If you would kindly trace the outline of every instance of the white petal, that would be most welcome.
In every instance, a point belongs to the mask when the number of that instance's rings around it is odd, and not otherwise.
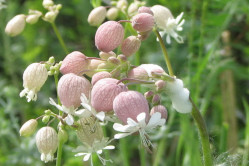
[[[81,110],[75,111],[74,115],[81,117],[83,117],[86,112],[90,112],[84,109],[79,109]]]
[[[168,34],[166,38],[167,43],[170,44],[171,42],[170,35]]]
[[[84,156],[83,161],[88,161],[91,155],[91,153],[88,153]]]
[[[88,103],[88,100],[84,93],[82,93],[80,98],[82,103]]]
[[[138,123],[133,120],[134,119],[128,118],[127,119],[127,124],[130,126],[138,126]]]
[[[180,27],[185,23],[185,19],[184,19],[177,25]]]
[[[120,139],[132,134],[133,133],[118,133],[120,134],[115,134],[114,137],[114,139]]]
[[[137,114],[137,121],[140,122],[145,121],[146,115],[146,113],[144,111],[142,114],[141,112],[138,116]]]
[[[184,13],[183,12],[179,15],[178,15],[176,19],[174,20],[176,20],[176,24],[178,24],[182,17]]]
[[[56,104],[54,100],[51,98],[49,98],[49,103],[57,108],[58,110],[63,111],[63,109],[60,105]]]
[[[73,117],[71,116],[73,115],[68,114],[68,115],[65,119],[66,123],[69,125],[73,125],[74,121]]]
[[[107,150],[115,149],[115,146],[111,145],[108,145],[110,146],[106,146],[106,147],[102,149],[109,149]]]
[[[149,127],[155,127],[155,126],[157,123],[161,118],[161,113],[157,112],[155,112],[151,117],[147,125]]]
[[[91,111],[92,108],[89,104],[85,103],[81,103],[82,106],[86,109],[90,111]]]
[[[86,155],[88,153],[78,153],[74,155],[76,157]]]
[[[105,113],[103,111],[98,113],[97,112],[96,116],[99,120],[104,121],[105,117]]]
[[[102,154],[102,150],[98,150],[97,152],[98,154]]]
[[[126,132],[129,127],[129,125],[123,125],[118,123],[114,123],[113,128],[115,130],[121,132]]]

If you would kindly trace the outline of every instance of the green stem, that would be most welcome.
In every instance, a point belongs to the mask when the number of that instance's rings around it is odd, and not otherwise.
[[[165,46],[162,38],[157,29],[155,27],[154,31],[156,35],[159,40],[159,42],[163,52],[165,60],[169,73],[170,76],[174,76],[173,70],[171,64],[167,51],[167,50]]]
[[[60,74],[54,74],[54,78],[56,87],[56,91],[57,91],[58,81],[58,75]],[[59,98],[57,93],[58,104],[61,105],[60,99]],[[59,110],[59,115],[62,116],[60,111]]]
[[[192,104],[193,108],[192,113],[191,113],[198,127],[199,132],[201,140],[202,149],[203,155],[204,166],[212,166],[213,164],[213,162],[210,147],[209,138],[206,126],[204,120],[201,115],[198,109],[190,97],[190,100]]]
[[[59,141],[58,143],[58,147],[57,154],[56,166],[61,166],[62,152],[63,145],[63,141]]]
[[[69,52],[64,42],[64,41],[61,36],[54,22],[51,23],[51,24],[56,35],[60,43],[60,44],[64,50],[64,51],[67,55]]]

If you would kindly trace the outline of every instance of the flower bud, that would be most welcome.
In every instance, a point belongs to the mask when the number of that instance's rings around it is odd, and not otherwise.
[[[88,66],[87,72],[83,72],[88,76],[91,77],[97,72],[99,72],[94,70],[98,69],[99,65],[103,63],[103,61],[102,60],[92,59],[91,59]]]
[[[75,51],[67,55],[64,59],[60,68],[60,72],[63,74],[73,73],[77,75],[82,75],[83,71],[87,69],[89,64],[89,60],[85,59],[87,58],[85,55],[78,51]]]
[[[152,64],[143,64],[137,67],[141,67],[144,68],[147,72],[149,77],[152,77],[152,73],[164,73],[166,72],[162,69],[163,68],[158,65]]]
[[[127,9],[128,4],[127,0],[118,0],[117,5],[116,3],[116,7],[122,11],[125,11],[126,7]]]
[[[147,13],[152,15],[153,16],[154,15],[152,11],[149,7],[142,6],[142,8],[141,6],[138,10],[138,13]]]
[[[134,2],[130,4],[128,8],[128,12],[129,16],[132,16],[136,14],[139,7],[139,2],[138,1],[134,1]]]
[[[28,136],[32,135],[35,131],[37,127],[37,123],[38,124],[36,119],[31,119],[29,120],[23,124],[20,130],[19,129],[20,136],[28,137]]]
[[[49,122],[50,118],[50,116],[49,115],[45,115],[42,119],[42,122],[46,124],[47,123]]]
[[[92,26],[97,26],[101,24],[104,20],[107,12],[105,7],[101,6],[98,7],[93,9],[90,13],[88,17],[88,23]]]
[[[155,105],[159,104],[160,103],[160,99],[161,99],[159,95],[157,94],[155,94],[152,99],[152,104]]]
[[[113,50],[119,46],[122,42],[124,37],[124,30],[121,24],[117,22],[113,21],[108,21],[103,24],[98,28],[96,33],[95,36],[95,44],[98,49],[99,50],[105,52],[109,52]]]
[[[141,41],[135,36],[130,36],[124,40],[121,47],[121,50],[123,54],[129,57],[130,56],[137,52],[140,47],[141,43]]]
[[[50,9],[48,8],[54,5],[54,2],[51,0],[43,0],[43,3],[42,4],[45,9]]]
[[[158,91],[163,90],[166,86],[166,82],[162,80],[159,80],[155,82],[157,92]]]
[[[167,22],[169,18],[173,18],[173,16],[170,10],[167,8],[163,6],[159,5],[154,5],[156,6],[151,7],[151,10],[154,14],[154,19],[157,26],[162,29],[165,29],[166,27]]]
[[[100,80],[93,86],[93,88],[91,92],[91,104],[98,112],[102,111],[107,112],[113,110],[113,101],[116,96],[120,93],[127,90],[127,87],[122,83],[117,84],[118,82],[118,80],[117,79],[109,78],[105,78]]]
[[[167,110],[163,105],[156,105],[158,106],[154,106],[151,110],[150,113],[151,117],[155,112],[157,112],[161,113],[161,118],[167,119],[167,113],[168,115]]]
[[[55,20],[58,14],[58,11],[50,11],[46,13],[43,19],[48,22],[53,23]]]
[[[118,17],[119,11],[117,8],[113,7],[111,8],[107,11],[106,17],[107,15],[108,20],[114,20]]]
[[[147,73],[145,69],[140,67],[136,67],[132,69],[131,69],[128,74],[128,78],[136,79],[141,80],[148,80],[149,78]]]
[[[132,25],[134,29],[140,32],[144,32],[152,30],[152,29],[154,25],[154,18],[151,14],[145,13],[140,13],[136,15],[132,18]]]
[[[120,63],[119,59],[118,59],[115,57],[109,57],[107,61],[108,62],[114,65],[119,65]]]
[[[142,41],[146,40],[150,35],[152,31],[153,30],[148,30],[150,31],[143,32],[139,32],[138,38]]]
[[[150,99],[151,97],[151,100],[154,94],[154,92],[152,91],[148,91],[144,93],[144,97],[147,99]]]
[[[48,77],[47,69],[46,69],[44,64],[36,63],[32,63],[26,68],[23,74],[23,84],[24,90],[21,91],[20,96],[21,97],[26,96],[28,102],[32,100],[36,101],[37,99],[37,93],[43,85],[47,79]]]
[[[89,93],[91,88],[91,84],[90,83],[86,78],[82,76],[78,76],[72,73],[68,73],[70,74],[63,75],[60,79],[58,83],[58,95],[60,99],[62,104],[66,107],[71,107],[73,106],[75,108],[79,107],[81,105],[81,101],[80,98],[82,93],[84,93],[87,98],[89,98]]]
[[[61,129],[59,129],[58,134],[58,138],[59,142],[65,143],[66,141],[67,143],[68,138],[68,134],[65,130]]]
[[[127,61],[127,57],[125,55],[121,54],[116,57],[122,62],[126,62]]]
[[[40,11],[34,10],[29,10],[29,14],[26,18],[26,22],[30,24],[34,24],[38,21],[42,14]]]
[[[12,37],[19,35],[24,29],[26,24],[25,20],[26,16],[22,14],[18,15],[17,15],[10,20],[7,24],[5,29],[5,33]]]
[[[149,108],[148,103],[144,96],[140,93],[135,91],[128,91],[126,92],[121,92],[119,95],[118,94],[114,100],[113,104],[113,108],[115,113],[120,120],[125,124],[127,124],[127,119],[130,118],[134,120],[135,121],[137,121],[137,115],[144,112],[146,113],[146,121],[150,120],[149,119]]]
[[[106,60],[110,57],[116,57],[116,55],[113,51],[107,52],[102,52],[102,50],[99,54],[100,58],[104,60]]]
[[[46,126],[48,127],[44,127],[39,130],[36,135],[36,143],[38,150],[41,154],[41,160],[45,162],[46,163],[50,161],[53,161],[54,157],[54,153],[56,152],[58,144],[58,136],[54,128],[50,127]]]
[[[95,118],[90,116],[91,117],[83,117],[78,121],[79,125],[78,129],[77,130],[77,136],[80,140],[83,143],[88,145],[92,147],[92,143],[93,144],[95,140],[101,140],[103,137],[103,132],[101,127],[99,123],[96,123],[96,119]]]
[[[109,72],[103,71],[101,72],[99,72],[93,75],[91,82],[92,85],[95,85],[96,82],[102,79],[107,78],[111,78],[111,74]]]
[[[105,62],[103,62],[99,64],[97,69],[99,70],[100,69],[107,69],[113,66],[112,64]]]

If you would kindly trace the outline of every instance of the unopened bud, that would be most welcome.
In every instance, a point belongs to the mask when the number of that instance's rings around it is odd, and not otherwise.
[[[124,40],[121,47],[121,50],[124,55],[129,56],[134,55],[132,54],[136,53],[136,51],[140,48],[141,42],[136,36],[130,36]]]
[[[138,9],[138,13],[147,13],[153,15],[154,15],[150,8],[148,7],[143,6]]]
[[[42,122],[46,124],[47,123],[49,122],[50,118],[50,116],[49,115],[45,115],[42,119]]]
[[[59,142],[63,143],[67,142],[68,138],[68,134],[65,130],[61,129],[59,129],[58,134],[58,136]]]
[[[37,123],[38,124],[36,119],[31,119],[29,120],[23,124],[19,132],[20,134],[20,136],[28,137],[28,136],[32,135],[35,131],[37,127]]]
[[[152,91],[148,91],[144,93],[145,98],[148,99],[152,99],[152,98],[154,94],[154,92]]]
[[[53,161],[54,157],[54,153],[56,152],[58,144],[58,136],[54,128],[47,126],[48,127],[44,127],[39,130],[36,135],[36,144],[38,149],[41,154],[41,160],[45,162],[46,163],[50,161]]]
[[[95,35],[95,44],[98,49],[99,50],[105,52],[109,52],[113,50],[119,46],[122,42],[124,37],[124,29],[120,23],[113,21],[107,21],[98,28]]]
[[[26,18],[26,22],[30,24],[34,24],[38,21],[42,14],[40,11],[34,10],[29,10],[29,14]]]
[[[100,58],[104,60],[106,60],[110,57],[116,57],[116,55],[113,51],[107,52],[102,52],[102,50],[99,54]]]
[[[93,75],[91,82],[92,86],[93,85],[98,81],[105,78],[111,78],[111,74],[109,72],[103,71],[101,72],[99,72]]]
[[[117,8],[113,7],[108,10],[106,15],[109,20],[115,20],[118,16],[119,10]]]
[[[88,23],[92,26],[97,26],[101,24],[104,20],[106,15],[106,8],[102,6],[100,6],[98,7],[93,9],[90,13],[88,17]]]
[[[120,63],[119,59],[118,59],[114,57],[110,57],[110,59],[109,57],[107,61],[110,63],[114,64],[115,65],[119,65]]]
[[[140,32],[144,32],[152,30],[152,29],[154,25],[154,18],[151,14],[145,13],[140,13],[136,15],[132,18],[132,25],[134,29]]]
[[[43,19],[48,22],[53,23],[54,22],[56,17],[57,17],[58,13],[58,11],[50,11],[46,13]]]
[[[151,110],[150,113],[151,117],[155,112],[157,112],[161,113],[161,118],[166,119],[167,119],[167,109],[162,105],[156,105],[158,106],[154,106]]]
[[[54,5],[54,2],[51,0],[43,0],[43,3],[42,4],[45,9],[49,9],[48,8]]]
[[[55,63],[55,58],[53,56],[49,58],[48,62],[52,65]]]
[[[157,94],[155,94],[152,99],[152,104],[155,105],[159,104],[160,102],[160,96]]]
[[[133,69],[129,71],[128,76],[128,78],[136,79],[141,80],[148,80],[149,78],[146,70],[140,67],[135,67],[137,68],[133,68]]]
[[[152,31],[153,30],[151,30],[144,32],[140,32],[138,36],[138,38],[142,41],[146,40],[150,35]]]
[[[100,125],[96,120],[94,117],[86,117],[88,118],[83,117],[78,121],[79,125],[79,126],[77,130],[77,136],[80,140],[81,142],[90,146],[94,143],[95,140],[101,140],[103,137],[103,133],[102,129]]]
[[[7,24],[5,29],[5,33],[12,37],[19,35],[24,29],[26,24],[25,20],[26,16],[22,14],[18,15],[17,15],[10,20]]]
[[[153,5],[155,6],[151,7],[151,11],[154,13],[154,17],[155,21],[156,24],[159,28],[164,29],[166,28],[166,24],[169,18],[173,18],[173,16],[170,10],[167,8],[163,6],[159,5]]]
[[[116,57],[120,60],[120,61],[125,62],[127,61],[127,57],[125,55],[121,54]]]
[[[139,5],[138,1],[134,1],[136,2],[131,3],[128,8],[128,13],[131,17],[132,16],[136,14],[139,7]]]
[[[116,5],[117,8],[123,11],[125,11],[126,7],[127,9],[128,4],[127,0],[119,0]]]
[[[158,91],[159,91],[163,90],[166,86],[166,82],[162,80],[159,80],[155,82],[157,92]]]
[[[91,77],[97,72],[96,69],[98,69],[99,65],[103,63],[103,61],[102,60],[92,59],[91,58],[89,65],[88,66],[88,70],[87,68],[88,72],[85,72],[86,75],[90,77]]]

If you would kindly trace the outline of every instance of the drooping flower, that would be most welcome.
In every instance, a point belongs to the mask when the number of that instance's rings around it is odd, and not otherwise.
[[[119,80],[111,78],[106,78],[99,80],[93,87],[93,88],[91,92],[91,104],[96,111],[99,112],[104,111],[102,112],[107,112],[113,110],[113,101],[116,96],[120,93],[127,90],[127,87],[122,83],[117,84]]]
[[[142,112],[136,117],[136,121],[130,118],[127,119],[127,125],[123,125],[118,123],[114,123],[113,128],[117,131],[122,133],[116,134],[115,134],[114,138],[116,139],[120,139],[127,136],[137,132],[139,132],[141,139],[142,144],[146,147],[153,146],[153,145],[149,139],[149,135],[148,134],[152,132],[156,128],[164,125],[166,120],[162,118],[161,117],[161,113],[157,112],[153,114],[152,115],[147,123],[146,117],[146,113],[145,112]]]
[[[37,93],[43,85],[47,79],[48,77],[47,69],[46,69],[44,64],[36,63],[32,63],[26,68],[23,74],[23,85],[24,89],[20,92],[20,97],[26,96],[28,102],[32,101],[30,100],[36,101],[37,99]]]
[[[26,24],[26,21],[25,23],[26,16],[24,14],[20,14],[18,15],[17,15],[10,20],[7,24],[5,30],[6,34],[7,34],[12,37],[19,35],[24,29]]]
[[[172,37],[179,43],[183,43],[183,38],[179,35],[178,35],[177,31],[181,31],[183,30],[182,25],[184,24],[185,20],[181,20],[184,13],[183,12],[178,16],[175,19],[172,15],[172,14],[169,9],[163,6],[159,5],[154,5],[156,6],[151,7],[152,12],[153,10],[155,20],[158,27],[161,31],[160,30],[160,35],[163,36],[166,34],[167,37],[166,38],[167,43],[171,44],[171,40],[170,37]]]
[[[58,144],[58,137],[57,133],[54,128],[47,126],[48,127],[44,127],[39,130],[36,135],[36,144],[38,149],[41,154],[41,160],[45,162],[46,163],[50,161],[53,161],[54,157],[54,153],[56,152]]]

